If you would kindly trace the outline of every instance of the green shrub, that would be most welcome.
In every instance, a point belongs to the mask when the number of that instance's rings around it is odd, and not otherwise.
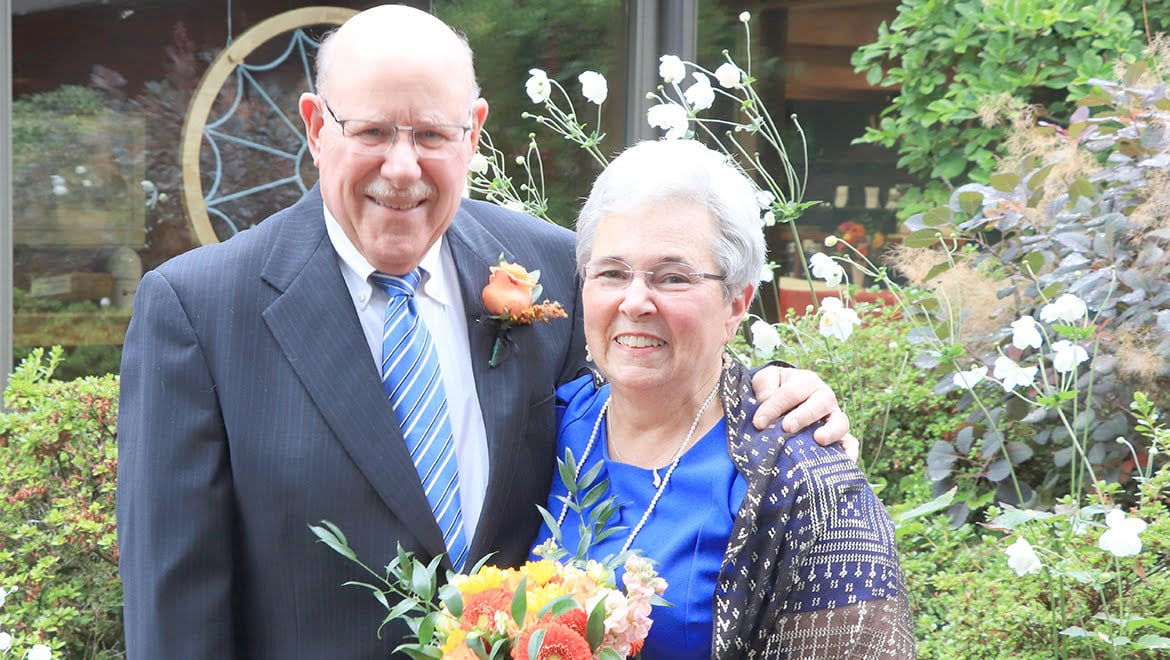
[[[754,355],[758,359],[779,359],[818,373],[838,395],[842,409],[849,415],[852,432],[861,442],[860,464],[873,482],[885,485],[881,497],[887,504],[905,501],[908,496],[920,500],[925,493],[904,492],[901,484],[906,476],[924,474],[926,457],[935,442],[953,435],[965,416],[956,411],[957,394],[934,394],[932,385],[913,364],[915,348],[904,339],[913,325],[902,319],[898,307],[877,303],[857,303],[862,322],[844,343],[819,335],[816,315],[789,316],[789,321],[774,326],[780,336],[780,345],[772,355]],[[752,350],[744,345],[739,351]]]
[[[13,372],[3,401],[9,412],[0,415],[0,508],[0,586],[10,592],[0,613],[0,629],[13,635],[18,653],[39,641],[51,646],[57,654],[72,658],[107,658],[123,656],[121,605],[122,595],[118,574],[115,523],[117,379],[112,376],[90,377],[64,383],[50,378],[61,358],[61,348],[56,348],[47,356],[38,348]]]

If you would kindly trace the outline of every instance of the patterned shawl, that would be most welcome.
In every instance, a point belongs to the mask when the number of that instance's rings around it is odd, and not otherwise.
[[[749,484],[725,553],[714,599],[713,658],[915,658],[914,632],[895,543],[893,522],[858,468],[838,448],[821,448],[807,434],[785,434],[778,425],[758,432],[750,421],[757,406],[747,369],[734,360],[725,358],[721,390],[728,431],[729,456]]]

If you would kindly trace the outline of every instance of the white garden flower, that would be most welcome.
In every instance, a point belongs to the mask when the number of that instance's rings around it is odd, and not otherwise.
[[[846,274],[842,266],[835,260],[823,253],[815,253],[810,259],[810,268],[814,278],[823,279],[830,286],[839,286],[846,276]]]
[[[9,592],[4,589],[5,588],[0,587],[0,608],[2,608],[6,601],[6,598]]]
[[[78,165],[74,168],[74,172],[78,175],[82,175],[87,173],[87,168],[83,165]]]
[[[7,652],[11,648],[13,640],[11,635],[6,632],[0,632],[0,652]]]
[[[709,108],[713,105],[715,98],[714,92],[706,75],[695,71],[692,75],[696,82],[686,89],[684,96],[687,102],[691,104],[695,111],[705,110]]]
[[[1000,355],[995,361],[993,375],[1000,380],[1005,392],[1009,392],[1018,387],[1027,388],[1033,386],[1039,367],[1022,367],[1008,357]]]
[[[1025,315],[1011,324],[1012,334],[1012,345],[1019,349],[1032,348],[1040,348],[1042,341],[1042,337],[1039,327],[1034,318],[1030,315]]]
[[[758,356],[763,357],[768,357],[772,355],[775,350],[780,344],[780,337],[778,332],[774,326],[762,320],[756,320],[750,327],[752,339],[752,344],[755,349]]]
[[[659,75],[666,84],[681,82],[685,77],[685,65],[679,57],[672,55],[664,55],[660,57]]]
[[[1142,542],[1138,535],[1147,528],[1147,523],[1141,519],[1128,517],[1120,508],[1110,511],[1106,516],[1105,521],[1108,528],[1099,538],[1098,547],[1111,553],[1118,557],[1134,556],[1142,551]]]
[[[741,23],[745,23],[749,22],[751,16],[749,11],[744,11],[739,14],[738,18]]]
[[[684,137],[688,129],[689,119],[686,109],[679,105],[670,103],[653,106],[647,112],[648,123],[653,127],[660,128],[666,131],[665,139],[678,139]]]
[[[52,191],[55,196],[63,196],[69,193],[68,187],[63,184],[54,184],[52,187]]]
[[[537,68],[529,69],[530,76],[525,85],[525,90],[533,104],[541,104],[546,102],[550,98],[551,92],[551,83],[545,71]]]
[[[775,196],[770,190],[757,190],[755,194],[756,202],[760,209],[767,209],[771,207],[775,201]]]
[[[955,386],[966,389],[971,389],[985,378],[988,370],[986,366],[978,366],[969,370],[956,372],[952,379]]]
[[[774,212],[770,210],[764,212],[761,219],[762,223],[765,227],[770,227],[776,225],[776,220]]]
[[[470,172],[480,175],[486,175],[489,168],[489,161],[482,153],[475,153],[470,160],[468,168]]]
[[[52,654],[50,647],[42,644],[37,644],[30,649],[25,656],[27,660],[51,660]]]
[[[741,86],[742,72],[737,66],[729,62],[720,65],[715,71],[714,74],[719,85],[725,88],[732,88]]]
[[[1051,323],[1059,320],[1069,324],[1087,316],[1087,307],[1083,300],[1072,294],[1063,294],[1054,301],[1041,308],[1040,317],[1042,321]]]
[[[824,245],[830,248],[834,247],[838,244],[839,240],[835,235],[828,235],[824,240]]]
[[[828,297],[821,301],[821,316],[819,322],[819,331],[823,336],[836,338],[841,341],[846,341],[853,331],[854,327],[860,325],[860,320],[856,312],[852,309],[845,307],[839,298],[833,297]]]
[[[1069,341],[1065,340],[1061,340],[1052,344],[1053,358],[1053,368],[1060,373],[1068,373],[1076,370],[1077,365],[1088,360],[1089,356],[1084,348]]]
[[[1022,538],[1018,539],[1004,551],[1008,557],[1008,565],[1021,577],[1028,574],[1038,572],[1042,567],[1042,563],[1029,542]]]
[[[582,87],[582,94],[589,101],[600,106],[606,100],[608,93],[607,81],[603,75],[594,71],[585,71],[578,76],[578,80]]]
[[[774,278],[774,269],[776,264],[770,262],[763,265],[760,272],[759,281],[764,282],[771,282]]]

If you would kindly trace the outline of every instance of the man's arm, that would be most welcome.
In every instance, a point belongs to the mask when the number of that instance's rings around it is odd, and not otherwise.
[[[119,452],[117,514],[120,568],[123,583],[127,658],[235,658],[231,593],[233,532],[232,495],[227,440],[214,383],[197,336],[173,288],[161,275],[151,272],[141,281],[123,352],[118,430]]]
[[[756,371],[752,379],[755,396],[761,403],[753,418],[753,423],[757,429],[764,429],[786,414],[782,425],[785,432],[793,433],[823,419],[825,424],[814,432],[814,438],[819,444],[828,445],[840,442],[851,459],[856,462],[859,448],[857,439],[849,433],[849,419],[839,407],[834,392],[816,373],[806,370],[775,366],[768,366]]]

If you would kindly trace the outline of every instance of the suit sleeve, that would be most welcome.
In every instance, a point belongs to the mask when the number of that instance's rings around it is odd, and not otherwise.
[[[122,360],[118,429],[119,459],[117,494],[117,517],[121,575],[123,583],[127,658],[234,658],[232,594],[233,498],[227,438],[213,378],[204,349],[174,287],[156,271],[142,279],[135,301],[135,313],[128,329]]]

